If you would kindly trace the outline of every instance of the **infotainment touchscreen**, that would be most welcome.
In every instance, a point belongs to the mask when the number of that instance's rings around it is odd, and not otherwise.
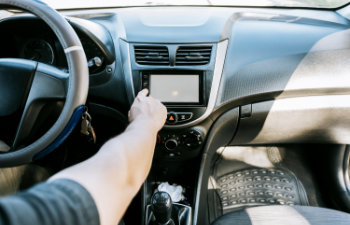
[[[199,74],[170,74],[172,75],[167,74],[161,75],[163,74],[150,74],[149,83],[150,95],[158,99],[162,102],[169,103],[199,103],[200,99],[199,94]]]

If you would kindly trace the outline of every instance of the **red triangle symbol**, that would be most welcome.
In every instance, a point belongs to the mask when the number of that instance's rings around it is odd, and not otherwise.
[[[172,121],[174,120],[174,117],[172,116],[170,116],[169,120]]]

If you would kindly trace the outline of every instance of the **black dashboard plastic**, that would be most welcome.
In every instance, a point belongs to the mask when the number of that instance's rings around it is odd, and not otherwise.
[[[229,48],[223,73],[223,78],[220,92],[220,96],[217,102],[218,106],[234,100],[250,97],[250,102],[261,100],[265,94],[265,99],[271,99],[276,97],[284,91],[288,82],[299,65],[315,44],[320,40],[330,34],[347,29],[347,24],[343,24],[331,23],[327,21],[309,19],[301,17],[279,17],[271,19],[260,19],[265,15],[261,14],[244,18],[234,23],[232,38],[230,39]],[[314,79],[318,79],[317,73]],[[243,103],[249,103],[248,100]]]
[[[228,40],[227,54],[223,57],[224,63],[218,93],[211,118],[215,119],[223,112],[231,108],[243,105],[280,98],[333,94],[343,95],[350,93],[350,83],[346,76],[347,67],[342,65],[347,53],[340,57],[335,57],[338,51],[346,50],[349,46],[344,41],[347,36],[346,30],[350,27],[349,21],[336,12],[331,10],[297,9],[241,8],[217,7],[167,7],[137,7],[63,11],[76,29],[96,45],[89,52],[94,52],[96,46],[106,60],[105,70],[100,71],[90,76],[93,84],[90,88],[89,98],[120,109],[126,113],[136,94],[141,88],[141,73],[152,71],[200,71],[208,78],[204,82],[205,99],[209,97],[215,65],[219,53],[217,47],[220,42]],[[135,62],[134,51],[134,45],[149,45],[166,46],[172,54],[181,46],[209,45],[213,47],[212,57],[209,64],[196,66],[171,64],[167,65],[141,65]],[[327,60],[323,55],[332,54],[332,69],[337,72],[331,75],[331,71],[322,72],[322,68]],[[11,31],[2,36],[2,42],[15,49],[15,42],[11,41]],[[9,21],[24,20],[21,16],[10,17]],[[8,57],[15,57],[15,51],[7,50]],[[326,44],[333,42],[344,43],[338,46]],[[21,34],[19,38],[27,39],[27,35]],[[3,20],[0,25],[5,26],[7,21]],[[337,37],[338,33],[342,38]]]
[[[0,23],[1,29],[8,32],[0,37],[1,53],[0,57],[4,58],[8,57],[23,58],[34,60],[48,64],[50,64],[63,69],[67,69],[67,62],[62,47],[53,33],[47,25],[33,16],[21,16],[17,17],[4,18]],[[90,21],[77,18],[70,18],[68,20],[77,32],[83,45],[87,60],[91,60],[95,57],[99,57],[101,61],[101,65],[97,65],[95,69],[92,65],[90,68],[90,73],[92,74],[100,72],[108,65],[115,61],[115,53],[114,44],[108,31],[102,26],[96,23]]]
[[[84,33],[87,37],[91,39],[95,45],[97,45],[100,51],[102,51],[103,55],[106,59],[106,64],[110,64],[114,62],[116,57],[115,54],[115,49],[113,40],[110,34],[106,29],[106,28],[97,23],[87,20],[71,17],[73,18],[68,18],[68,20],[73,27],[79,31]]]

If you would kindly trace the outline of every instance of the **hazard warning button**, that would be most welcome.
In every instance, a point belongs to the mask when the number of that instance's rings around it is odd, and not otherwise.
[[[176,113],[174,112],[170,112],[167,114],[167,118],[166,123],[169,124],[176,124],[178,121],[178,117]]]

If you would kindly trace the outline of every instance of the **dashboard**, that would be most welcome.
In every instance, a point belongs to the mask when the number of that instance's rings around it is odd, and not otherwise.
[[[225,112],[234,108],[238,108],[239,127],[231,132],[236,134],[231,145],[308,142],[348,143],[350,138],[350,119],[346,116],[350,111],[349,95],[350,91],[349,62],[350,57],[349,20],[336,11],[327,10],[209,7],[133,7],[121,8],[62,11],[79,36],[85,51],[90,73],[89,100],[105,104],[126,114],[138,91],[144,88],[150,89],[150,94],[162,100],[168,108],[167,123],[159,138],[160,147],[168,150],[166,157],[181,156],[183,151],[172,151],[176,149],[197,149],[194,155],[198,154],[212,123]],[[0,28],[7,31],[0,38],[0,58],[12,57],[29,59],[52,65],[67,72],[67,63],[61,46],[57,39],[44,23],[29,15],[16,15],[0,21]]]
[[[6,31],[6,35],[1,35],[1,57],[4,58],[8,57],[29,59],[54,66],[67,72],[68,68],[63,49],[55,35],[45,23],[31,16],[22,16],[16,19],[8,18],[1,22],[1,28]],[[107,63],[113,62],[115,57],[113,46],[108,46],[112,40],[104,40],[104,35],[105,36],[110,39],[109,33],[102,27],[96,24],[83,25],[79,23],[87,23],[86,21],[80,22],[82,21],[73,19],[69,21],[78,34],[83,46],[88,62],[89,70],[91,74],[99,73],[105,68]],[[90,26],[88,31],[84,31],[84,26]],[[95,32],[102,37],[96,37],[93,32]],[[107,43],[102,43],[104,41]]]
[[[158,6],[154,7],[125,7],[117,8],[62,10],[61,12],[76,31],[82,43],[89,68],[89,90],[87,104],[97,131],[103,131],[97,140],[101,144],[114,134],[119,124],[115,120],[122,120],[121,133],[127,124],[128,111],[138,92],[147,87],[151,95],[161,100],[167,108],[168,114],[165,126],[158,134],[155,155],[150,175],[142,190],[142,206],[147,205],[156,183],[162,181],[187,184],[190,202],[194,207],[194,218],[203,219],[197,215],[207,198],[201,198],[200,192],[209,187],[205,178],[209,173],[211,163],[222,146],[268,146],[305,143],[350,144],[350,12],[345,9],[338,10],[293,8],[265,8],[177,6]],[[51,65],[68,74],[66,58],[60,43],[48,26],[34,16],[20,13],[0,20],[0,37],[0,58],[24,58]],[[81,147],[83,141],[70,139],[74,149]],[[202,212],[208,213],[206,207]]]

